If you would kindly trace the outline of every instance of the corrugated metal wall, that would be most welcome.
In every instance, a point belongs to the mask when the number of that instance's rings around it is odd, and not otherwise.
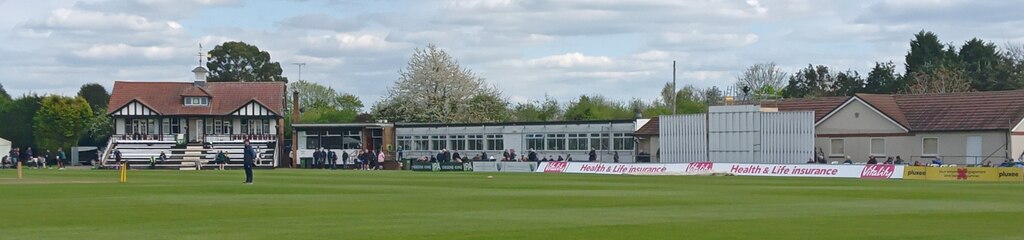
[[[812,158],[814,149],[814,126],[813,122],[814,116],[813,112],[805,111],[807,112],[769,112],[761,113],[761,131],[760,135],[762,152],[761,155],[761,163],[777,163],[782,164],[803,163]]]
[[[661,162],[666,163],[701,162],[707,160],[707,139],[706,114],[691,114],[689,115],[671,115],[661,116],[659,124],[660,156]]]
[[[662,116],[659,127],[660,137],[661,162],[668,163],[709,161],[714,162],[743,163],[803,163],[813,156],[814,140],[813,112],[761,112],[759,106],[717,106],[711,108],[708,114],[698,114]]]

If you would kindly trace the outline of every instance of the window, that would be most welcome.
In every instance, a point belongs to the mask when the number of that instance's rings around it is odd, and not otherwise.
[[[208,106],[209,104],[209,97],[185,97],[184,100],[184,105],[187,106]]]
[[[207,119],[203,122],[205,122],[205,134],[213,134],[215,133],[214,128],[215,128],[214,121],[213,119]]]
[[[589,150],[588,147],[587,134],[568,134],[568,150]]]
[[[222,133],[228,135],[233,134],[233,120],[227,119],[228,120],[223,120]]]
[[[870,150],[871,156],[886,156],[885,147],[885,139],[878,138],[870,139],[871,143],[871,148]]]
[[[503,135],[487,135],[487,150],[504,150],[503,139]]]
[[[466,144],[465,139],[466,135],[453,135],[455,136],[450,136],[450,142],[449,146],[451,147],[451,150],[465,150],[465,146]]]
[[[157,134],[158,130],[156,119],[126,119],[125,122],[125,134]]]
[[[429,150],[438,150],[447,149],[446,142],[446,140],[447,136],[433,136],[429,137],[431,138],[432,149]]]
[[[541,150],[545,149],[544,146],[544,135],[542,134],[528,134],[526,135],[527,147],[528,149]]]
[[[271,134],[270,127],[270,119],[241,119],[241,128],[242,134]]]
[[[219,118],[215,119],[214,118],[214,122],[215,134],[219,135],[223,134],[223,120]]]
[[[430,150],[428,137],[426,136],[414,136],[413,139],[413,146],[413,150]]]
[[[342,149],[360,149],[361,143],[362,135],[360,131],[346,131],[342,133],[343,138],[343,142],[341,148]]]
[[[483,135],[468,135],[467,138],[467,146],[466,150],[484,150],[484,144]]]
[[[565,150],[565,134],[548,134],[547,137],[547,150]]]
[[[922,155],[933,156],[939,155],[938,154],[938,139],[936,138],[923,138],[923,149]]]
[[[409,150],[413,150],[413,148],[411,148],[412,144],[412,137],[410,136],[397,136],[397,149],[395,150],[402,151]]]
[[[844,139],[831,139],[830,142],[831,143],[830,147],[830,156],[845,156],[845,143]]]
[[[614,137],[614,149],[617,150],[632,150],[633,148],[633,134],[631,133],[617,133],[613,135]]]
[[[306,149],[316,149],[319,145],[320,147],[320,138],[319,136],[320,132],[316,131],[307,131],[306,134]]]
[[[590,147],[596,150],[608,150],[609,142],[609,134],[605,133],[606,134],[590,134],[590,142],[591,146]]]

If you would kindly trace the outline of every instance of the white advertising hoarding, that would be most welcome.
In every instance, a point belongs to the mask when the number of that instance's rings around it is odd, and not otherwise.
[[[619,174],[636,174],[640,175],[649,174],[653,175],[660,174],[688,174],[711,173],[727,173],[740,176],[767,176],[790,177],[817,177],[895,179],[903,178],[903,165],[836,165],[814,164],[756,164],[699,162],[689,163],[659,164],[637,164],[603,163],[559,162],[541,162],[534,172],[561,173]]]

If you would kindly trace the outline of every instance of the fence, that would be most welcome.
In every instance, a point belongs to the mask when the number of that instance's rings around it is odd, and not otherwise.
[[[715,162],[744,163],[803,163],[813,156],[814,142],[814,112],[762,112],[759,106],[717,106],[710,108],[709,114],[698,114],[662,116],[659,127],[661,159],[662,163]]]

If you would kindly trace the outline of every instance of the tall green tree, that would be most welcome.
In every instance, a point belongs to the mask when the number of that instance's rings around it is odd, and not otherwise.
[[[513,118],[517,121],[522,121],[526,122],[533,121],[556,121],[561,119],[563,111],[557,100],[549,96],[545,96],[545,100],[543,102],[535,100],[523,103],[518,103],[512,109]]]
[[[566,120],[602,120],[629,119],[633,118],[633,114],[631,110],[622,103],[610,100],[600,95],[587,96],[583,95],[576,100],[570,102],[566,108],[564,118]]]
[[[792,98],[817,97],[824,96],[828,96],[832,94],[835,84],[835,76],[831,74],[828,67],[822,65],[814,66],[809,64],[807,67],[799,70],[791,76],[785,89],[783,89],[783,97]]]
[[[105,88],[105,87],[97,83],[91,83],[82,85],[77,95],[85,99],[89,104],[92,109],[97,112],[101,112],[106,110],[110,98],[110,94]]]
[[[966,92],[972,90],[969,78],[963,69],[960,65],[954,65],[941,64],[937,65],[930,65],[914,73],[913,78],[913,82],[909,89],[909,93],[916,94],[939,93],[945,93]]]
[[[350,94],[335,91],[334,88],[303,80],[290,83],[288,88],[293,91],[288,95],[292,95],[295,91],[299,93],[300,120],[303,123],[341,123],[354,122],[363,105],[362,101],[355,96]],[[286,113],[291,114],[291,106],[287,106]]]
[[[0,137],[12,141],[13,146],[27,147],[32,146],[36,143],[33,131],[33,118],[38,110],[40,109],[41,97],[34,94],[26,94],[12,101],[5,107],[0,110],[0,115],[3,119],[3,124],[0,124]]]
[[[868,74],[865,83],[864,92],[869,93],[890,94],[903,93],[907,91],[907,86],[903,77],[896,72],[894,63],[890,61],[888,62],[876,62],[875,65]]]
[[[910,43],[910,49],[905,57],[905,73],[909,75],[923,68],[927,65],[945,64],[957,61],[957,54],[952,46],[946,46],[941,43],[937,35],[929,31],[923,30],[914,35],[914,39]]]
[[[491,121],[491,117],[481,113],[491,112],[495,110],[481,108],[509,108],[496,103],[507,101],[490,101],[491,104],[473,104],[473,99],[480,100],[475,102],[481,103],[483,99],[504,99],[496,88],[487,85],[483,78],[478,76],[467,68],[461,66],[456,59],[445,51],[432,44],[424,48],[419,48],[414,51],[406,68],[400,72],[398,80],[388,89],[388,93],[378,102],[373,107],[374,116],[380,119],[384,119],[394,122],[431,122],[446,123],[469,122],[482,122]]]
[[[865,82],[863,78],[855,71],[848,70],[845,72],[840,72],[836,74],[835,79],[834,87],[832,91],[829,95],[834,96],[852,96],[863,91],[864,90]]]
[[[283,70],[278,62],[271,61],[271,57],[269,53],[265,51],[261,51],[258,47],[242,42],[233,42],[224,43],[215,47],[208,52],[207,62],[208,74],[208,81],[213,82],[288,82],[287,78],[282,76]]]
[[[1,82],[0,85],[0,103],[4,103],[9,102],[13,100],[3,86]]]
[[[33,119],[37,146],[43,149],[51,150],[61,147],[68,149],[73,146],[77,145],[78,141],[83,135],[91,119],[94,115],[92,110],[86,100],[80,97],[72,98],[54,95],[43,97],[40,107]]]
[[[1011,69],[1005,66],[1008,62],[1000,53],[996,45],[990,42],[986,42],[976,38],[973,38],[965,43],[959,50],[959,59],[963,62],[964,72],[969,79],[973,88],[980,91],[1005,90],[1011,90],[1019,87],[1018,82],[1009,78],[1009,75],[1003,72]]]

